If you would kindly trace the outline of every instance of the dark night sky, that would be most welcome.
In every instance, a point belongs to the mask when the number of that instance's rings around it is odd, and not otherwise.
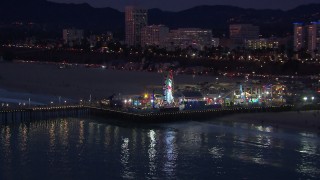
[[[125,6],[128,5],[136,4],[143,7],[148,8],[159,8],[163,10],[177,11],[182,10],[193,7],[199,5],[232,5],[246,8],[269,9],[283,9],[285,10],[293,8],[299,5],[313,3],[320,3],[320,0],[49,0],[51,1],[65,3],[81,3],[86,2],[95,7],[110,7],[118,9],[123,11]]]

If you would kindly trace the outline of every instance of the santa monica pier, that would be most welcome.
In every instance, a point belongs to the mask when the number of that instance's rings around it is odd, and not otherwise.
[[[136,95],[130,95],[114,94],[104,99],[92,100],[90,95],[90,100],[81,100],[76,103],[68,103],[65,101],[54,104],[52,102],[47,105],[33,105],[29,102],[16,104],[9,104],[3,103],[0,112],[0,123],[6,123],[18,121],[25,121],[38,120],[63,117],[97,116],[107,119],[112,118],[120,121],[141,122],[147,123],[164,122],[187,120],[203,120],[229,114],[240,113],[275,112],[298,110],[314,110],[319,109],[319,99],[317,91],[300,91],[305,88],[298,83],[289,83],[276,80],[272,82],[262,82],[259,80],[249,80],[247,76],[244,81],[234,82],[220,82],[218,78],[213,82],[206,82],[195,84],[174,84],[173,73],[170,71],[164,76],[163,85],[146,87],[146,91]]]

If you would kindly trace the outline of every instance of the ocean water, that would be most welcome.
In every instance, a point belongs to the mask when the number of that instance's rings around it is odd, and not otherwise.
[[[123,123],[116,123],[112,120],[98,119],[66,118],[7,125],[0,126],[0,179],[133,179],[278,179],[318,179],[320,174],[320,141],[318,134],[294,130],[278,129],[271,126],[261,126],[242,123],[225,123],[215,120],[203,122],[190,121],[186,122],[146,125],[139,125]]]

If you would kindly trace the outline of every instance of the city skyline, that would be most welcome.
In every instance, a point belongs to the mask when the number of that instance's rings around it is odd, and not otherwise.
[[[320,175],[320,0],[143,0],[1,0],[0,8],[0,180],[67,179],[75,180],[124,179],[292,179],[317,179]]]
[[[280,1],[272,0],[263,0],[259,1],[249,0],[240,1],[232,0],[200,0],[196,1],[188,0],[167,0],[159,1],[137,0],[131,0],[115,1],[111,0],[107,1],[101,0],[90,0],[92,1],[86,0],[49,0],[49,1],[61,3],[87,3],[94,7],[102,8],[103,7],[109,7],[117,9],[121,11],[125,11],[125,6],[135,5],[140,6],[147,9],[158,8],[163,10],[172,11],[179,11],[183,10],[197,6],[206,5],[230,5],[239,7],[243,8],[266,9],[277,9],[288,10],[296,7],[300,5],[315,3],[319,3],[319,0],[284,0]]]

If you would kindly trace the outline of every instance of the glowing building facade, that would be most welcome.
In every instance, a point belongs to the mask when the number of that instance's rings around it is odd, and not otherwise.
[[[84,31],[80,29],[63,29],[63,38],[64,44],[69,45],[71,47],[72,47],[76,45],[80,45],[82,41],[84,38]]]
[[[141,29],[141,45],[143,46],[154,45],[158,46],[162,46],[169,33],[169,28],[163,25],[150,25],[152,26],[147,26]]]
[[[133,6],[129,6],[125,8],[125,38],[126,44],[130,46],[141,45],[141,30],[146,26],[147,26],[148,17],[147,13],[148,14],[146,9],[138,8]]]
[[[302,23],[294,23],[294,51],[298,51],[304,48],[305,48],[306,39],[305,38],[305,29]]]
[[[178,48],[184,49],[191,46],[192,47],[197,49],[202,50],[205,46],[210,47],[212,46],[212,31],[207,29],[191,28],[179,28],[181,29],[171,30],[170,32],[167,39],[166,44],[167,47]]]
[[[307,49],[310,53],[314,53],[316,50],[320,50],[320,21],[318,22],[312,22],[310,25],[306,26],[307,30]]]
[[[230,38],[233,42],[235,46],[243,46],[247,40],[258,39],[259,37],[260,32],[260,28],[251,24],[233,24],[229,26],[229,34]]]
[[[311,23],[307,25],[303,25],[302,23],[294,23],[294,50],[297,51],[304,50],[308,50],[306,51],[314,56],[320,49],[320,21],[316,22],[311,22]]]
[[[252,40],[247,40],[246,43],[246,48],[251,49],[277,49],[279,46],[279,41],[275,39],[254,39]]]

